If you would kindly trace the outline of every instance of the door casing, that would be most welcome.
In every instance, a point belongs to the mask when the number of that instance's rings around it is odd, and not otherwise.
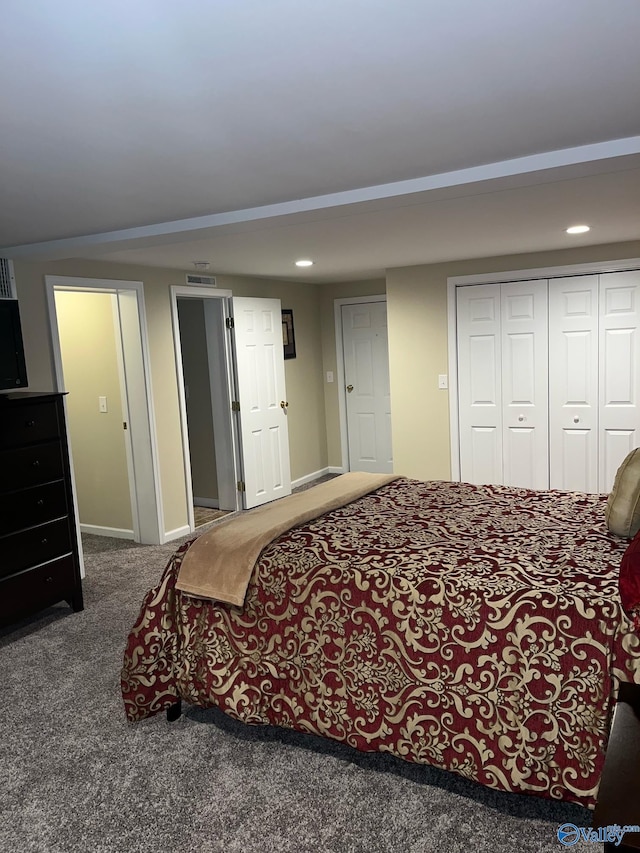
[[[119,324],[124,350],[123,371],[126,385],[132,390],[137,389],[137,393],[127,395],[131,444],[130,484],[134,525],[134,536],[143,544],[160,544],[166,541],[164,529],[153,402],[150,378],[150,364],[143,287],[142,282],[46,275],[45,280],[55,387],[58,392],[65,392],[61,349],[55,301],[55,290],[124,294],[129,307],[137,313],[135,320],[131,311],[127,310],[126,328]],[[74,511],[76,526],[79,531],[79,515],[74,484]],[[74,483],[72,449],[70,448],[71,472]],[[127,347],[131,347],[131,357],[127,357]],[[79,542],[82,563],[82,550]],[[137,431],[140,435],[132,436]]]
[[[221,401],[222,405],[212,405],[216,462],[218,474],[220,506],[233,512],[240,510],[240,495],[236,487],[240,470],[239,447],[236,422],[231,413],[231,404],[235,397],[231,336],[224,334],[224,325],[230,314],[231,291],[206,287],[176,285],[171,287],[171,307],[178,388],[179,409],[182,435],[188,523],[191,531],[195,531],[191,466],[184,379],[178,310],[178,300],[183,298],[204,300],[205,324],[210,329],[219,322],[219,333],[207,334],[212,401]]]

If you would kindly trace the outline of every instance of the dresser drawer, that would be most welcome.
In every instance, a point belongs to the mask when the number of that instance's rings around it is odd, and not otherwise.
[[[53,559],[71,551],[71,544],[69,532],[69,523],[67,517],[56,521],[47,523],[12,534],[0,538],[0,577],[4,577]]]
[[[4,494],[0,493],[0,536],[19,531],[27,527],[32,527],[54,519],[66,516],[68,512],[65,485],[64,481],[59,481],[36,486],[18,491]]]
[[[0,420],[0,444],[4,447],[20,446],[25,444],[51,440],[59,437],[61,433],[57,410],[55,403],[45,401],[3,410]]]
[[[69,555],[12,576],[0,580],[0,625],[9,624],[36,610],[49,606],[64,599],[70,600],[76,596],[77,610],[82,608],[81,594],[78,590],[75,574],[73,557]]]
[[[25,447],[10,451],[6,450],[0,453],[0,492],[4,493],[60,479],[64,477],[64,470],[61,443],[57,441],[50,443]]]

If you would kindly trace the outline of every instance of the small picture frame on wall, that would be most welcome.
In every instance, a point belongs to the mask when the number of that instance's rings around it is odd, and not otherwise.
[[[287,359],[296,358],[295,337],[294,333],[293,314],[292,309],[282,309],[282,329],[284,352],[284,358]]]

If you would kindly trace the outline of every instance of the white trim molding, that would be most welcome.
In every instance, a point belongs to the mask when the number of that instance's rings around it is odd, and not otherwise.
[[[104,526],[95,525],[91,525],[80,523],[80,529],[81,533],[128,540],[135,541],[134,532],[132,529],[121,529]]]
[[[219,509],[219,499],[205,498],[193,496],[193,504],[194,508],[199,507],[215,509]]]
[[[194,532],[188,525],[184,525],[180,527],[170,531],[164,531],[162,535],[162,540],[160,544],[164,544],[166,543],[190,534]]]
[[[294,489],[312,482],[322,477],[332,473],[329,467],[324,468],[316,471],[292,481],[291,485],[293,490]]]

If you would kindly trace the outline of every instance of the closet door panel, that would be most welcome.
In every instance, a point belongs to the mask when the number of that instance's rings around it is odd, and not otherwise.
[[[549,358],[551,369],[549,384],[549,444],[550,488],[594,492],[598,490],[598,276],[590,275],[557,279],[549,281]]]
[[[599,456],[599,491],[606,492],[611,490],[616,471],[624,457],[629,451],[640,444],[640,271],[631,271],[604,274],[600,276],[600,429]]]
[[[597,452],[597,437],[594,430],[588,429],[567,429],[560,432],[559,439],[562,443],[561,452],[561,469],[556,470],[552,467],[550,471],[550,487],[572,491],[595,492],[597,467],[595,463]]]
[[[461,480],[477,484],[502,482],[502,426],[501,393],[500,285],[482,285],[457,288],[458,382]]]
[[[502,381],[504,484],[545,490],[549,485],[548,449],[548,289],[546,279],[501,284]]]
[[[496,483],[501,481],[497,477],[502,468],[501,448],[502,444],[498,429],[494,427],[484,427],[472,426],[466,439],[469,443],[469,452],[465,470],[462,476],[463,481],[477,484]]]

